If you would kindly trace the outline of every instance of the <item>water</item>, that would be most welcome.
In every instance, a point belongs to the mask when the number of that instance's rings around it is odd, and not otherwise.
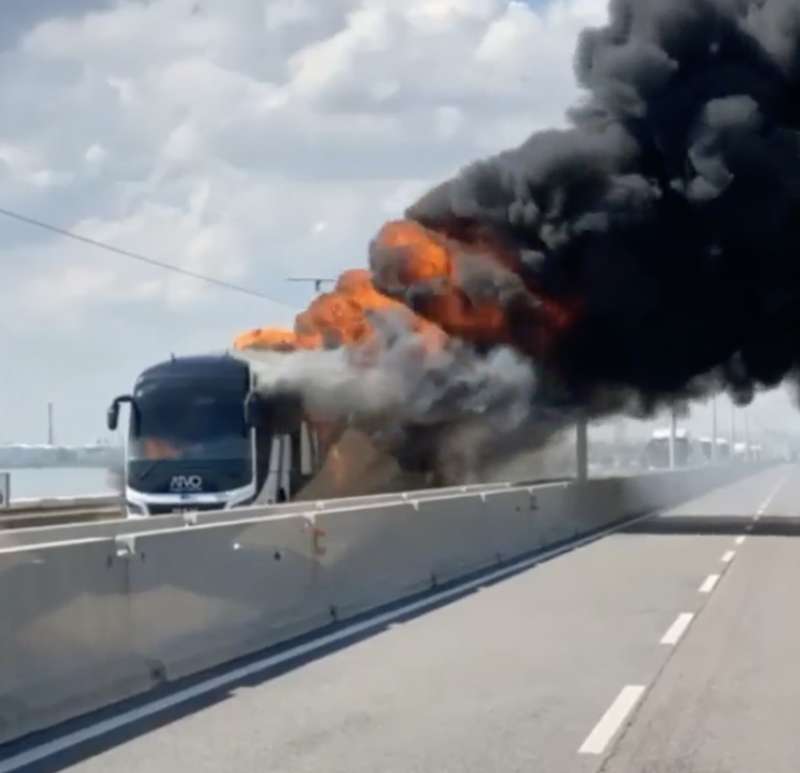
[[[92,494],[115,493],[108,469],[94,468],[13,468],[7,471],[11,474],[11,500],[60,496],[78,496]]]

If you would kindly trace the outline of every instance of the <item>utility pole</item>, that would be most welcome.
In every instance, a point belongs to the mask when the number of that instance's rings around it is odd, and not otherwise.
[[[585,411],[580,411],[577,418],[576,429],[576,477],[579,483],[588,481],[588,423]]]
[[[675,469],[676,465],[676,433],[677,417],[674,402],[670,407],[671,420],[670,423],[669,448],[669,465],[670,469]]]
[[[712,441],[710,457],[710,460],[713,464],[717,459],[717,395],[715,394],[712,398]]]
[[[745,456],[746,460],[751,461],[751,452],[750,437],[749,426],[748,411],[746,407],[743,410],[745,433],[746,452]]]
[[[53,414],[54,414],[52,402],[48,402],[48,445],[53,447],[54,443],[54,437]]]

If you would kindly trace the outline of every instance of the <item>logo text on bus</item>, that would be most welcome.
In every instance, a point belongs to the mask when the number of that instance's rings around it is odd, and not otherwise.
[[[203,487],[203,478],[199,475],[176,475],[171,478],[170,485],[170,490],[174,492],[193,492],[202,491]]]

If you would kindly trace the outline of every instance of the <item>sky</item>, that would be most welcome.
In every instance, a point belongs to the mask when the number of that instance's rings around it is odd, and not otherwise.
[[[285,281],[295,275],[335,276],[347,267],[365,267],[367,244],[383,222],[399,215],[419,194],[471,161],[520,142],[537,129],[565,124],[564,110],[580,98],[571,68],[578,30],[605,20],[605,0],[74,0],[29,0],[0,5],[0,205],[112,244],[250,288],[273,300],[249,297],[161,271],[0,217],[0,442],[43,442],[47,431],[47,402],[54,402],[57,442],[87,443],[105,435],[105,407],[115,395],[129,391],[138,371],[170,355],[223,350],[239,331],[268,324],[288,324],[312,296],[312,288]],[[756,425],[786,428],[796,419],[788,397],[781,390],[758,399],[750,412]]]

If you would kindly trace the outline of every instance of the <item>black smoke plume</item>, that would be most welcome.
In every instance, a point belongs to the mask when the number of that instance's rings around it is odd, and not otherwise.
[[[797,370],[800,363],[800,0],[611,0],[608,26],[583,32],[574,58],[577,78],[588,94],[570,113],[571,129],[535,133],[523,145],[467,167],[455,178],[432,190],[408,210],[408,217],[456,239],[479,230],[516,250],[524,283],[579,310],[546,366],[568,400],[610,409],[624,396],[646,411],[660,401],[723,386],[739,401],[747,401],[758,388],[772,387]],[[496,263],[486,260],[485,284],[496,282]],[[523,327],[514,332],[520,345],[537,331]]]

